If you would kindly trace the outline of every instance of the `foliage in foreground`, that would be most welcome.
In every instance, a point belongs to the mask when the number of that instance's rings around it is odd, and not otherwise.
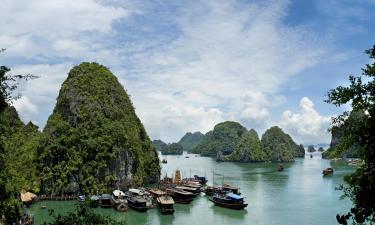
[[[350,211],[345,215],[336,215],[337,221],[341,224],[347,224],[351,218],[354,224],[375,224],[375,132],[375,63],[375,44],[372,49],[365,51],[369,56],[372,63],[367,65],[362,69],[363,73],[360,77],[349,76],[350,85],[347,87],[340,86],[335,89],[329,91],[326,102],[334,104],[336,106],[341,106],[345,104],[351,104],[352,112],[347,112],[333,120],[333,126],[342,129],[343,135],[343,140],[341,146],[342,149],[349,148],[357,143],[359,146],[359,153],[364,162],[354,173],[344,178],[349,186],[340,186],[344,192],[344,196],[348,197],[353,201],[353,206]],[[351,117],[353,113],[357,116]]]
[[[94,225],[92,224],[99,225],[124,225],[127,223],[117,221],[109,217],[96,214],[89,208],[87,204],[78,204],[75,210],[65,215],[54,215],[52,210],[53,217],[53,221],[48,223],[44,223],[44,225]]]
[[[0,66],[0,221],[5,222],[7,224],[12,224],[18,220],[22,212],[22,208],[19,199],[19,194],[20,190],[34,189],[38,184],[36,177],[36,165],[35,160],[36,154],[36,144],[39,133],[33,125],[26,126],[21,122],[15,109],[9,106],[10,101],[17,99],[21,95],[13,95],[16,89],[20,80],[35,78],[33,75],[20,75],[12,74],[10,68],[4,66]],[[3,48],[0,52],[4,51]]]

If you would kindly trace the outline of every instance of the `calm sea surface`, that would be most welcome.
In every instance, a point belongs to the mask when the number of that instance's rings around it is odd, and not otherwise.
[[[276,172],[276,164],[258,163],[251,164],[239,163],[217,163],[214,159],[185,154],[181,156],[160,156],[168,160],[168,164],[162,164],[162,177],[167,173],[171,177],[176,169],[180,169],[184,177],[196,174],[208,176],[209,183],[221,184],[223,181],[240,187],[242,193],[249,205],[245,210],[238,211],[214,206],[204,194],[197,198],[189,205],[175,205],[175,213],[171,215],[162,215],[157,209],[151,209],[144,213],[139,213],[130,209],[124,213],[117,212],[112,209],[94,209],[97,213],[108,215],[119,220],[124,220],[130,225],[151,224],[200,225],[242,224],[251,225],[315,225],[319,224],[330,225],[337,225],[335,214],[345,212],[350,209],[351,203],[348,199],[340,200],[341,192],[334,189],[343,182],[343,177],[355,169],[342,162],[333,162],[322,159],[320,153],[315,153],[311,160],[308,154],[305,159],[299,159],[292,163],[284,164],[285,171],[281,172]],[[50,201],[44,201],[32,205],[29,209],[35,220],[36,225],[50,220],[48,209],[53,209],[58,213],[64,213],[74,209],[75,201],[62,202]],[[322,177],[322,169],[329,166],[334,168],[334,175],[330,177]],[[41,205],[46,205],[47,209],[41,209]]]

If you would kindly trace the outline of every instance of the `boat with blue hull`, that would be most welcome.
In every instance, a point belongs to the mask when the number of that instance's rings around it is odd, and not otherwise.
[[[240,210],[246,208],[248,204],[244,202],[244,198],[239,195],[231,193],[220,194],[216,193],[213,197],[213,198],[208,200],[212,201],[215,205],[222,207],[227,208]]]

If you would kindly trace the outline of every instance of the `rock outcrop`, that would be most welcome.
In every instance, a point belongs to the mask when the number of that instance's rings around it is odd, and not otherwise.
[[[183,148],[181,144],[177,143],[173,143],[166,145],[161,148],[161,154],[166,155],[176,155],[183,154]]]
[[[62,86],[54,109],[48,120],[43,132],[45,137],[42,143],[40,154],[43,168],[43,192],[48,193],[62,193],[77,192],[88,193],[105,192],[115,188],[121,188],[156,181],[160,173],[160,167],[157,153],[140,120],[137,116],[129,96],[113,74],[105,67],[96,63],[83,63],[72,68]]]
[[[227,155],[232,153],[237,143],[241,137],[248,130],[237,122],[227,121],[217,124],[212,131],[206,133],[201,143],[191,150],[192,153],[200,154],[203,156],[212,156],[217,157],[218,152],[222,152],[219,154]]]
[[[195,133],[188,132],[180,139],[178,143],[182,146],[184,151],[189,151],[191,150],[199,144],[200,144],[204,136],[201,132],[193,132]]]
[[[161,151],[161,149],[165,146],[167,146],[167,144],[161,140],[159,139],[157,140],[152,141],[152,142],[154,146],[157,151]]]
[[[298,157],[299,153],[299,147],[288,134],[284,133],[280,127],[274,126],[267,130],[262,136],[261,141],[263,150],[264,150],[268,160],[274,162],[289,162],[294,161],[294,157]]]
[[[232,154],[229,155],[224,157],[224,161],[228,161],[249,162],[262,162],[267,160],[266,155],[262,148],[262,146],[257,133],[255,130],[251,129],[251,130],[243,134],[242,136],[236,145],[235,149]]]

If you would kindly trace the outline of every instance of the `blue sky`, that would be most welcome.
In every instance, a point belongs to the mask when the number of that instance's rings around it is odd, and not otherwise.
[[[375,43],[375,0],[356,1],[352,0],[271,1],[235,0],[219,1],[209,0],[179,1],[87,0],[75,1],[69,0],[41,1],[4,0],[0,9],[0,25],[4,31],[0,35],[0,47],[8,49],[0,57],[1,63],[11,67],[15,73],[32,73],[41,77],[21,85],[22,98],[13,103],[25,122],[31,120],[43,128],[53,109],[59,89],[71,67],[83,61],[96,61],[110,68],[127,90],[148,133],[154,139],[162,139],[169,142],[176,141],[187,131],[210,131],[216,123],[228,120],[239,121],[248,128],[254,128],[261,134],[270,126],[279,125],[299,143],[328,143],[331,137],[327,131],[330,123],[330,118],[348,108],[338,109],[323,102],[324,96],[329,89],[346,84],[347,74],[359,74],[362,66],[370,61],[363,52]]]

